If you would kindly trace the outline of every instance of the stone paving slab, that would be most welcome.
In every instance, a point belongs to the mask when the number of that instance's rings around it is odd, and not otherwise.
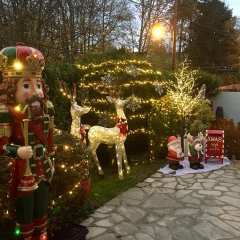
[[[88,228],[89,232],[85,239],[94,240],[198,240],[240,240],[240,160],[232,160],[231,164],[215,171],[177,176],[170,176],[157,172],[142,182],[113,199],[97,210],[87,219],[80,223]]]

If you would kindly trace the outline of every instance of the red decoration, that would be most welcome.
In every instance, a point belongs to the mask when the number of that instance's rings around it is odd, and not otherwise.
[[[84,148],[86,144],[86,134],[85,127],[83,124],[80,129],[80,133],[82,146]]]
[[[205,158],[205,162],[206,164],[209,158],[219,159],[223,165],[224,149],[224,131],[222,130],[207,130],[206,133],[206,147]]]
[[[85,181],[81,180],[78,182],[78,186],[80,190],[79,192],[80,193],[76,195],[76,197],[81,198],[85,201],[90,193],[91,191],[91,184],[90,180]]]
[[[129,135],[129,132],[127,128],[128,122],[127,124],[126,119],[120,118],[118,118],[116,122],[117,123],[116,125],[120,130],[119,136],[123,136],[122,135],[124,136]]]
[[[38,54],[35,52],[34,54],[33,52],[33,57],[36,58],[38,58]]]

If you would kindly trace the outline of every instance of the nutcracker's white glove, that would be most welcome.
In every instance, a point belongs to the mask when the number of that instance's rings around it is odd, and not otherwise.
[[[25,146],[23,147],[19,147],[17,151],[17,155],[21,158],[26,159],[30,159],[32,157],[33,153],[32,147],[30,146]]]

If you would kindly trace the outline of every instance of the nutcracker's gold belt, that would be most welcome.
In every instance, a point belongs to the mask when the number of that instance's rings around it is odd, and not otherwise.
[[[38,144],[34,146],[33,149],[33,159],[36,160],[42,159],[44,155],[44,146],[42,144]]]

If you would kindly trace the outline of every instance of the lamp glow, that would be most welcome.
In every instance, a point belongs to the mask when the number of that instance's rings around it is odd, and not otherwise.
[[[38,58],[38,54],[35,52],[34,54],[33,52],[33,57],[36,58]]]
[[[22,69],[22,64],[20,62],[16,62],[14,63],[14,67],[17,71],[18,70]]]
[[[164,33],[164,30],[162,26],[158,25],[154,26],[152,31],[153,37],[158,39],[162,37]]]

